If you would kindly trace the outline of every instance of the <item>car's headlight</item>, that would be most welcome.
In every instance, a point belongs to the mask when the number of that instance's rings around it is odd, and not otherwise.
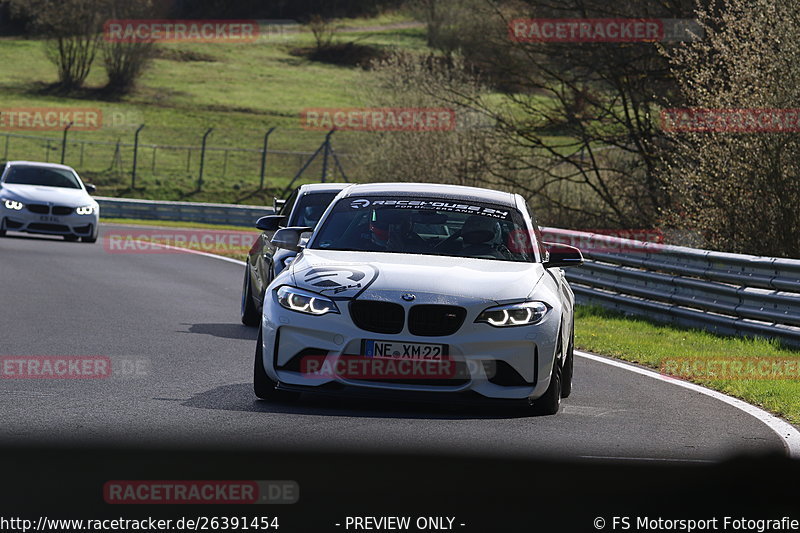
[[[84,206],[76,208],[76,213],[79,215],[89,215],[94,213],[94,206],[90,205],[88,206]]]
[[[25,205],[20,202],[12,200],[6,200],[5,199],[4,204],[7,209],[16,210],[21,210],[24,206]]]
[[[496,327],[520,326],[534,324],[542,320],[550,308],[544,303],[536,301],[528,302],[498,306],[488,308],[481,313],[476,320],[476,322],[483,322]]]
[[[323,315],[327,313],[339,313],[337,306],[332,300],[318,294],[291,286],[282,286],[277,291],[277,297],[279,304],[285,308],[298,312],[315,315]]]

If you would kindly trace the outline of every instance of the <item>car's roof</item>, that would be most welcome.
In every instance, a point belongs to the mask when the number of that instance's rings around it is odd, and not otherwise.
[[[315,183],[313,184],[306,184],[302,185],[298,188],[300,193],[304,194],[307,193],[333,192],[337,193],[351,184],[345,183]]]
[[[15,160],[17,161],[7,161],[6,164],[9,165],[22,165],[35,166],[47,168],[54,168],[73,171],[72,167],[65,165],[58,164],[54,163],[38,162],[33,161]]]
[[[515,195],[511,193],[476,187],[445,184],[417,183],[399,182],[397,183],[383,183],[361,184],[352,185],[343,193],[343,197],[360,196],[382,196],[386,195],[397,196],[417,196],[460,199],[467,200],[488,202],[506,206],[515,207]]]

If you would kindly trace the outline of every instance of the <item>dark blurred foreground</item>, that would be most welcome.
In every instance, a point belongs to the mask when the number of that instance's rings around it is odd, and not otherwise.
[[[603,530],[611,531],[613,516],[630,516],[635,530],[635,517],[689,518],[736,517],[777,519],[798,514],[796,480],[800,478],[800,463],[780,457],[742,458],[721,464],[634,462],[496,460],[471,457],[454,457],[303,453],[274,451],[230,452],[210,450],[179,450],[11,448],[2,448],[2,487],[0,491],[0,517],[81,518],[85,519],[214,516],[278,516],[281,531],[345,531],[346,516],[410,516],[412,525],[418,516],[455,516],[454,531],[548,531],[595,531],[594,520],[600,516],[607,522]],[[108,480],[296,480],[300,488],[299,503],[288,505],[113,505],[104,502],[103,487]]]

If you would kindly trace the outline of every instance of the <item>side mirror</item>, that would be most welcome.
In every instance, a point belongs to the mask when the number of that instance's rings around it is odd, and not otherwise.
[[[277,197],[273,197],[273,207],[276,214],[280,211],[281,208],[285,205],[286,201],[285,199],[278,199]]]
[[[542,264],[546,268],[580,266],[584,261],[582,254],[578,248],[563,244],[547,243],[546,241],[544,244],[548,252],[548,259]]]
[[[270,242],[278,248],[281,248],[296,252],[300,252],[303,247],[300,243],[302,233],[313,232],[313,228],[307,227],[288,227],[276,231]]]
[[[256,228],[262,231],[274,231],[278,230],[281,224],[285,223],[286,216],[281,215],[270,215],[259,218],[256,223]]]
[[[96,186],[92,184],[87,184],[85,183],[84,185],[86,189],[89,194],[94,194],[96,191]]]

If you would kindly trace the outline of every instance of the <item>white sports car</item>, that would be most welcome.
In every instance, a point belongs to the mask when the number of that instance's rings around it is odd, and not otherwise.
[[[300,246],[301,236],[311,228],[293,227],[277,230],[272,240],[273,245],[302,253],[266,289],[261,327],[255,357],[254,390],[261,399],[289,398],[301,392],[338,392],[443,399],[447,397],[510,400],[532,406],[535,413],[554,414],[571,391],[573,368],[573,294],[560,267],[582,264],[582,254],[571,246],[542,244],[540,231],[520,195],[464,186],[400,183],[352,185],[341,191],[326,210],[305,248]]]
[[[5,235],[8,230],[39,234],[60,235],[70,241],[96,242],[98,236],[99,204],[89,195],[95,191],[94,185],[85,184],[72,167],[63,165],[22,161],[10,161],[0,168],[0,236]]]

